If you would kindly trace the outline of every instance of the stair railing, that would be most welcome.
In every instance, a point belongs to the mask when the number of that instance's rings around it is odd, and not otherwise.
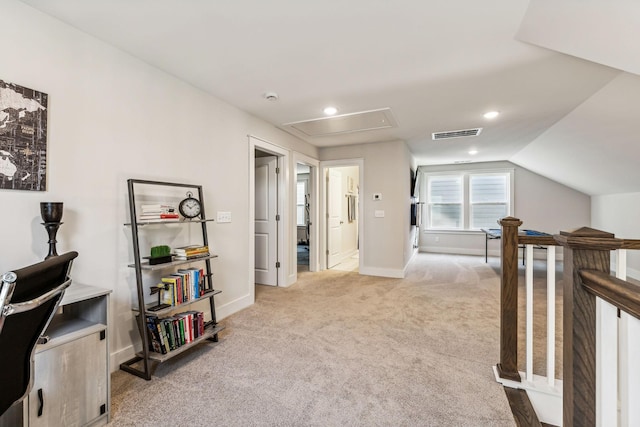
[[[640,249],[640,240],[616,239],[613,234],[587,228],[544,238],[518,235],[518,227],[523,224],[519,219],[509,217],[500,221],[502,228],[501,279],[501,335],[500,362],[497,367],[498,377],[516,382],[521,381],[517,360],[517,343],[518,246],[526,246],[526,304],[527,308],[525,382],[533,381],[533,291],[533,245],[547,245],[547,380],[549,387],[562,383],[562,426],[640,426],[640,346],[640,286],[626,281],[626,249]],[[555,245],[563,246],[563,382],[555,380]],[[616,277],[611,276],[611,250],[616,250]]]

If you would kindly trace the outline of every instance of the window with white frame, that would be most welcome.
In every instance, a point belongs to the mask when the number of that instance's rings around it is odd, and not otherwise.
[[[512,214],[512,193],[513,170],[503,170],[490,172],[474,171],[462,171],[444,174],[426,174],[427,192],[427,230],[478,230],[482,228],[496,228],[498,219]]]
[[[307,180],[302,180],[297,182],[297,201],[296,205],[297,209],[297,226],[306,226],[307,222],[306,204],[307,184]]]
[[[494,174],[473,174],[469,176],[469,206],[470,210],[469,214],[470,222],[469,228],[473,229],[488,228],[497,228],[497,219],[508,216],[510,203],[509,190],[509,175],[502,173]]]
[[[459,229],[464,227],[463,220],[463,181],[462,176],[447,175],[445,176],[429,176],[427,188],[428,212],[428,228],[435,229]]]

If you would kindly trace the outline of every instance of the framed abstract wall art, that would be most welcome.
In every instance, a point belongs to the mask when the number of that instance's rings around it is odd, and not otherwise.
[[[46,191],[47,145],[47,110],[48,94],[0,80],[0,189],[8,189],[38,191]]]

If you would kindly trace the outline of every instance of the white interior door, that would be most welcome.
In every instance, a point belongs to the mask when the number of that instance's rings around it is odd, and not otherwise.
[[[342,190],[342,175],[340,171],[333,169],[329,169],[328,180],[327,208],[328,213],[327,236],[327,267],[331,268],[338,264],[341,260],[342,242],[342,201],[343,197]]]
[[[277,156],[255,158],[255,283],[273,286],[277,286],[277,223],[276,219],[277,213],[277,177],[276,172]]]

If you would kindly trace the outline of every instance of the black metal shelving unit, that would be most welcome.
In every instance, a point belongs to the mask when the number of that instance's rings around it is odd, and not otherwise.
[[[206,340],[218,342],[218,333],[225,329],[217,324],[215,309],[214,296],[222,292],[213,288],[211,262],[218,255],[211,255],[205,258],[171,262],[163,264],[150,265],[145,262],[141,261],[139,242],[139,228],[144,226],[174,224],[200,224],[202,228],[202,237],[203,245],[209,246],[206,223],[213,220],[206,219],[202,185],[132,179],[128,179],[128,193],[130,217],[130,223],[124,224],[131,227],[134,262],[128,266],[135,269],[137,293],[137,305],[133,307],[133,311],[138,313],[137,320],[142,342],[142,350],[136,353],[135,357],[120,364],[120,369],[147,380],[151,380],[152,368],[152,362],[163,362]],[[205,263],[205,280],[204,295],[191,301],[158,311],[148,311],[145,301],[143,271],[155,271],[192,263]],[[147,316],[158,317],[187,307],[191,304],[205,299],[209,300],[211,319],[205,326],[205,334],[192,342],[164,354],[157,353],[149,350],[150,337],[146,322]],[[197,191],[201,206],[200,220],[164,220],[160,222],[154,221],[138,221],[136,210],[136,188],[140,185],[167,187],[179,187]],[[142,364],[142,369],[136,366]]]

